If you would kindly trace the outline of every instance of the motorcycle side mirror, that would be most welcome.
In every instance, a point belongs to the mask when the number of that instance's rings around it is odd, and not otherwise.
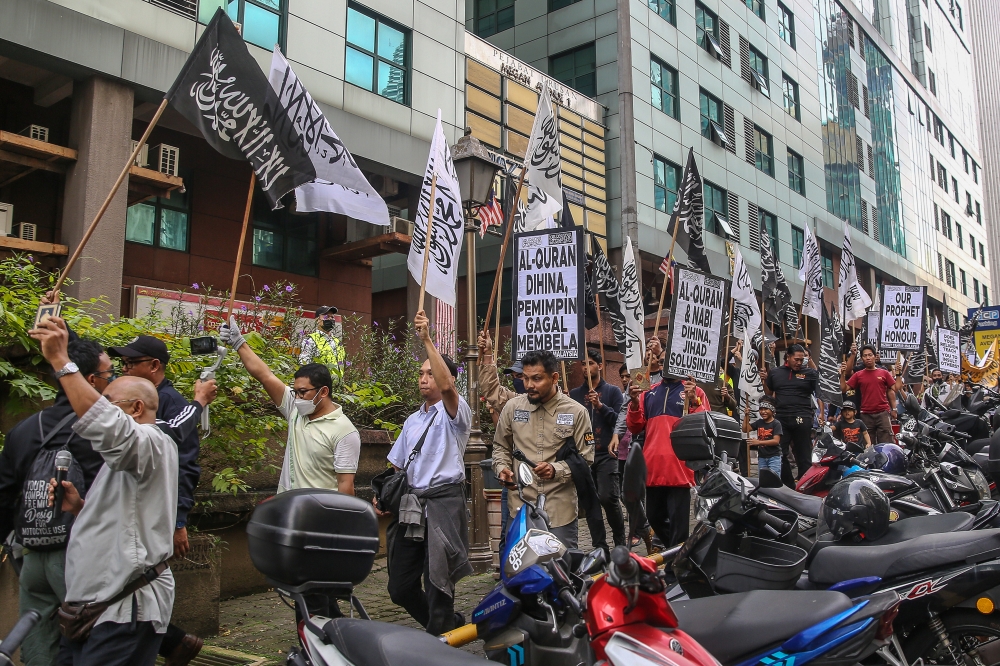
[[[583,576],[587,576],[594,575],[602,571],[605,567],[607,562],[605,553],[602,548],[596,548],[587,555],[582,561],[578,568],[578,575]]]
[[[518,481],[521,486],[531,486],[534,482],[534,478],[532,470],[526,463],[521,462],[517,467],[518,473]]]
[[[626,502],[639,502],[644,500],[647,475],[646,462],[641,445],[633,443],[629,450],[623,475],[623,495]]]
[[[783,485],[779,476],[769,469],[764,469],[759,471],[759,488],[778,488]]]

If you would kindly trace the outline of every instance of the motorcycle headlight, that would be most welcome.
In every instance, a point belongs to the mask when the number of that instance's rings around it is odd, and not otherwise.
[[[720,497],[704,497],[699,495],[696,504],[696,510],[695,517],[696,521],[708,521],[708,515],[712,507],[719,501]]]
[[[979,470],[974,470],[968,473],[978,493],[980,500],[990,499],[991,494],[988,481],[983,473]]]
[[[821,460],[825,454],[825,450],[818,447],[815,447],[812,452],[812,456],[811,460],[813,464],[818,464]]]

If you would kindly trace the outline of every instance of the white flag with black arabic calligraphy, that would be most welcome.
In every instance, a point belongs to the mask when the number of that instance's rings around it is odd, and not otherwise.
[[[441,121],[441,113],[439,109],[427,165],[420,195],[407,264],[410,273],[418,284],[422,281],[425,242],[432,181],[436,173],[433,221],[429,246],[430,250],[426,288],[427,292],[452,306],[456,305],[456,286],[459,257],[462,249],[464,224],[459,183]]]
[[[822,263],[820,249],[810,226],[805,226],[801,266],[799,270],[799,278],[805,282],[802,310],[803,316],[810,316],[818,321],[822,321],[823,298]]]
[[[645,345],[643,322],[643,308],[638,279],[638,271],[630,236],[625,236],[625,249],[623,254],[622,285],[620,302],[621,308],[626,324],[628,344],[626,350],[626,367],[631,371],[644,367]]]
[[[750,272],[738,247],[734,246],[734,263],[732,288],[733,308],[733,332],[738,338],[746,331],[755,332],[761,328],[761,313],[751,279]]]
[[[527,213],[524,228],[528,231],[555,227],[552,217],[562,211],[562,194],[560,156],[557,123],[552,111],[547,79],[543,86],[532,128],[525,160],[527,170],[528,194]]]
[[[740,410],[749,409],[751,421],[758,417],[758,400],[764,396],[764,389],[759,370],[760,356],[754,344],[749,329],[744,334],[742,366],[740,372],[739,388],[741,393]]]
[[[377,225],[390,225],[388,206],[364,176],[348,149],[333,130],[319,106],[311,96],[276,46],[273,52],[268,81],[277,95],[279,103],[285,108],[294,130],[306,150],[316,172],[316,181],[296,187],[296,212],[332,212]]]
[[[858,279],[857,268],[850,237],[850,224],[845,222],[844,238],[840,265],[838,295],[838,309],[845,324],[863,316],[867,312],[867,308],[872,305],[872,300],[860,284]]]

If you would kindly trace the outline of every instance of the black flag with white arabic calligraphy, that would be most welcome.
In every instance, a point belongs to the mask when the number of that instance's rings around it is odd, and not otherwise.
[[[166,96],[169,103],[199,130],[210,146],[227,157],[250,162],[259,186],[264,192],[272,208],[279,208],[281,198],[297,186],[316,180],[315,169],[301,138],[293,127],[288,113],[226,13],[220,7],[205,30]]]
[[[591,234],[592,260],[592,291],[600,295],[602,308],[606,309],[609,315],[616,342],[620,353],[625,354],[629,344],[629,332],[624,315],[621,308],[620,297],[621,288],[596,237]]]
[[[678,195],[667,231],[673,235],[674,225],[680,222],[681,226],[677,232],[677,242],[685,251],[691,264],[707,274],[712,273],[706,253],[704,241],[704,215],[703,184],[695,160],[693,149],[689,149],[688,159],[678,191]]]
[[[767,320],[780,325],[783,319],[786,306],[793,302],[790,290],[779,264],[775,259],[769,235],[765,233],[760,233],[760,248],[762,283],[762,296]]]
[[[819,383],[816,394],[818,399],[840,406],[843,400],[840,383],[840,346],[834,329],[836,325],[824,304],[822,308],[822,343],[818,367],[819,371]]]

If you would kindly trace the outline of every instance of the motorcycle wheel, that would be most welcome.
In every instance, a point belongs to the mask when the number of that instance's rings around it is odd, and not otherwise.
[[[951,642],[958,647],[965,656],[963,663],[957,666],[993,666],[1000,665],[1000,614],[987,616],[973,610],[959,609],[941,616]],[[925,624],[912,632],[905,648],[907,660],[911,664],[918,658],[922,658],[925,664],[956,666],[955,662],[949,652],[935,634]]]

